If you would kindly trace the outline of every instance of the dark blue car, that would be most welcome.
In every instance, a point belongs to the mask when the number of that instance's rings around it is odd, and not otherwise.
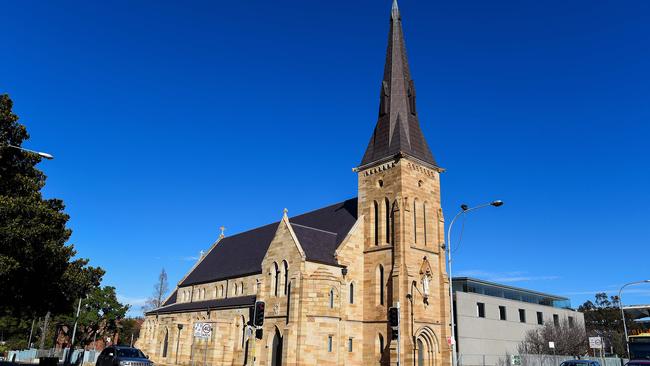
[[[600,366],[600,364],[598,361],[588,360],[568,360],[563,362],[562,362],[560,366]]]

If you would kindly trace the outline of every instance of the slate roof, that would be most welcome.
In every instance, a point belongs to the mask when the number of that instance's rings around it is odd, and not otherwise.
[[[163,302],[162,306],[164,306],[176,303],[177,299],[177,289],[175,289],[171,295]]]
[[[233,298],[216,299],[192,302],[185,302],[163,306],[157,309],[147,312],[146,315],[157,314],[163,314],[180,312],[197,311],[225,308],[232,308],[248,306],[254,306],[256,299],[255,295],[250,296],[232,297]]]
[[[411,77],[408,62],[399,9],[395,0],[392,7],[385,66],[380,95],[380,107],[379,116],[374,131],[360,165],[361,167],[370,165],[398,155],[409,155],[433,166],[438,166],[421,131],[415,103],[416,96],[414,83]]]
[[[179,285],[179,287],[209,282],[262,273],[261,263],[276,232],[279,222],[267,225],[234,235],[224,237]],[[333,205],[290,218],[289,220],[300,243],[305,252],[306,260],[333,265],[337,265],[334,255],[336,249],[347,235],[357,219],[357,197]]]

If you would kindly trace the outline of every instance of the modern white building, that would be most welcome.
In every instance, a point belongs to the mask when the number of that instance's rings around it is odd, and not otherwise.
[[[517,347],[524,339],[527,332],[540,326],[546,322],[560,323],[565,321],[576,326],[585,327],[583,314],[572,309],[568,298],[466,277],[453,279],[457,347],[460,365],[495,365],[507,355],[517,354]]]

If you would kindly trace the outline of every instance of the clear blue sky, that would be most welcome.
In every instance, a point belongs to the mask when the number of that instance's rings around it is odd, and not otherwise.
[[[53,153],[57,158],[39,165],[49,177],[44,194],[65,200],[78,254],[107,270],[104,283],[116,286],[121,298],[137,305],[150,294],[160,268],[165,267],[174,285],[217,237],[222,224],[230,234],[278,220],[286,206],[293,215],[356,196],[356,176],[350,169],[359,163],[375,123],[388,28],[390,1],[312,1],[133,2],[5,2],[0,17],[3,51],[0,60],[0,91],[12,95],[16,110],[33,137],[25,146]],[[650,219],[650,177],[648,143],[650,135],[650,2],[643,0],[617,1],[400,1],[423,131],[439,164],[447,169],[442,178],[443,207],[449,221],[461,203],[476,204],[498,198],[507,202],[501,209],[487,209],[470,215],[455,261],[456,273],[569,296],[576,306],[599,290],[613,293],[625,282],[649,277]],[[650,285],[628,291],[625,302],[650,303]]]

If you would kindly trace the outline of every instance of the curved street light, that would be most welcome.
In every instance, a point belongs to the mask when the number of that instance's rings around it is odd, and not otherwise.
[[[625,338],[626,342],[626,346],[628,357],[631,357],[629,347],[629,339],[627,331],[626,323],[625,318],[623,306],[622,299],[621,295],[624,288],[631,285],[646,283],[650,283],[650,279],[646,280],[644,280],[631,282],[625,284],[620,288],[618,297],[619,305],[621,312],[622,322],[623,322]]]
[[[448,228],[447,237],[447,244],[445,248],[448,256],[448,268],[449,290],[451,321],[451,339],[450,341],[452,349],[452,366],[458,366],[456,350],[454,313],[453,298],[452,262],[451,253],[451,231],[454,223],[460,216],[472,211],[489,206],[498,207],[502,206],[504,202],[500,200],[496,200],[491,202],[473,207],[470,207],[465,204],[460,205],[461,209],[452,220]]]
[[[54,156],[48,153],[32,150],[13,145],[7,144],[6,147],[12,148],[23,151],[35,154],[46,159],[50,160],[54,159]]]

